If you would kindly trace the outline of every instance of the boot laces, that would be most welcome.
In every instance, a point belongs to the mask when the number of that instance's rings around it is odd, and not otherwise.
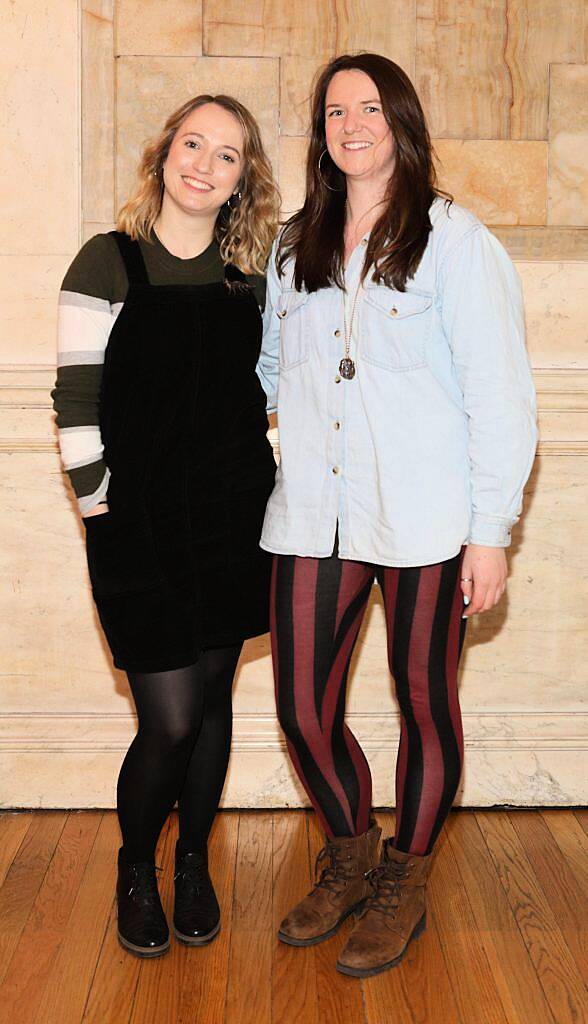
[[[402,899],[402,883],[411,872],[407,865],[389,861],[374,868],[367,872],[365,876],[372,886],[374,892],[366,901],[365,910],[374,910],[392,917],[396,915]]]
[[[338,859],[336,847],[331,844],[327,843],[319,853],[316,859],[314,871],[315,875],[315,887],[327,889],[337,895],[341,895],[345,888],[340,885],[343,874],[341,861]],[[321,864],[328,856],[330,863],[321,869]]]
[[[128,896],[133,898],[133,902],[148,905],[159,901],[159,894],[157,884],[157,872],[161,872],[162,869],[151,864],[147,863],[138,863],[131,866],[131,885],[128,891]]]
[[[206,862],[195,864],[186,865],[174,874],[174,881],[179,881],[183,884],[184,894],[186,897],[193,896],[199,897],[203,895],[209,895],[211,887]]]

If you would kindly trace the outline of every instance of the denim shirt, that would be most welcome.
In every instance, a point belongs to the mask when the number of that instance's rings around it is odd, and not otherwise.
[[[535,395],[525,344],[522,293],[518,275],[502,245],[468,210],[436,198],[430,209],[432,230],[419,268],[402,293],[374,281],[370,271],[358,296],[350,353],[357,370],[353,380],[342,379],[337,369],[344,352],[343,292],[334,285],[310,294],[294,288],[291,262],[278,277],[273,249],[269,267],[263,346],[257,370],[272,410],[277,408],[281,457],[262,532],[261,547],[271,552],[323,557],[332,554],[337,528],[339,557],[390,566],[418,566],[437,562],[456,556],[464,542],[506,548],[522,507],[522,491],[532,466],[537,441]],[[358,284],[365,253],[365,238],[352,254],[344,273],[349,307]]]

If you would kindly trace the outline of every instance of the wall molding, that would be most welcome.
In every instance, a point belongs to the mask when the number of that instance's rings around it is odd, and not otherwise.
[[[132,713],[76,713],[15,712],[0,714],[0,757],[4,752],[63,751],[83,751],[88,752],[125,751],[135,733],[136,719]],[[588,712],[572,711],[557,712],[541,711],[467,711],[463,713],[465,749],[495,750],[588,750]],[[286,752],[285,743],[275,715],[266,713],[236,713],[234,717],[233,753],[252,753],[261,751]],[[399,713],[349,712],[345,718],[366,752],[396,752],[399,734]]]
[[[53,419],[50,392],[54,384],[55,368],[47,365],[23,366],[0,364],[0,452],[20,454],[35,453],[58,454],[59,450]],[[533,370],[537,393],[539,416],[555,413],[583,414],[588,412],[588,369],[563,368],[537,368]],[[582,436],[585,419],[578,414],[577,421],[567,420],[581,435],[569,438],[552,437],[540,440],[537,451],[539,456],[588,456],[588,437]],[[280,455],[277,430],[271,430],[270,437],[276,455]],[[549,429],[550,436],[558,431],[558,423]]]

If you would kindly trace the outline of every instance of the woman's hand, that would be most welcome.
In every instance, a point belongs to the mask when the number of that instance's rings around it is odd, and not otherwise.
[[[88,512],[84,514],[83,518],[88,518],[92,516],[108,513],[109,509],[107,504],[103,503],[98,504]]]
[[[473,544],[469,544],[466,548],[461,570],[461,586],[464,599],[464,618],[489,610],[498,603],[506,588],[507,572],[507,563],[504,549]]]

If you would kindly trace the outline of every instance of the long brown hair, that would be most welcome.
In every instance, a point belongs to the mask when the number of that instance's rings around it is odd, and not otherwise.
[[[371,231],[362,271],[362,281],[373,265],[375,280],[401,291],[405,291],[406,281],[414,276],[426,247],[430,229],[429,208],[435,196],[447,195],[437,188],[431,142],[423,111],[414,87],[403,70],[388,58],[371,53],[335,57],[320,73],[315,83],[311,104],[311,122],[306,174],[306,197],[302,209],[289,219],[281,234],[278,255],[278,268],[281,273],[290,257],[295,259],[294,287],[312,292],[333,284],[344,289],[344,234],[347,192],[345,176],[333,162],[327,150],[325,128],[325,102],[329,82],[338,71],[360,70],[370,77],[379,91],[384,116],[391,130],[395,145],[395,163],[386,194],[386,207]]]
[[[280,197],[255,119],[245,107],[231,96],[202,94],[187,101],[170,115],[159,135],[144,148],[138,171],[138,186],[133,196],[122,206],[117,218],[117,229],[128,234],[134,239],[138,237],[150,240],[153,226],[160,212],[163,195],[163,167],[176,133],[185,119],[198,107],[211,103],[217,104],[235,116],[240,123],[244,136],[243,173],[239,186],[243,198],[230,207],[223,206],[217,219],[215,231],[223,261],[233,263],[245,273],[263,273],[277,229]]]

